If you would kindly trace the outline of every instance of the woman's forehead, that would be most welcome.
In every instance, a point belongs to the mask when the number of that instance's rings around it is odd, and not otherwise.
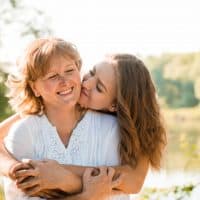
[[[50,70],[54,68],[59,68],[65,66],[75,65],[75,60],[71,59],[70,57],[62,56],[56,56],[52,58],[49,63],[49,68]]]
[[[94,68],[96,72],[97,77],[108,87],[111,88],[116,84],[116,77],[114,67],[112,64],[106,61],[103,61],[94,66]]]
[[[111,70],[109,69],[113,67],[111,63],[105,60],[103,61],[102,61],[96,64],[94,67],[99,70],[107,70],[105,69]]]

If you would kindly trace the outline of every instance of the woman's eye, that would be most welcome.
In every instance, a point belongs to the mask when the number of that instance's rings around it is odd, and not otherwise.
[[[98,83],[96,87],[96,88],[98,92],[100,92],[101,94],[102,90],[99,86]]]
[[[49,79],[55,79],[59,76],[56,74],[54,75],[52,75],[47,78]]]
[[[90,70],[89,73],[91,76],[94,76],[95,74],[93,70]]]
[[[74,69],[70,69],[65,71],[66,74],[71,73],[75,70]]]

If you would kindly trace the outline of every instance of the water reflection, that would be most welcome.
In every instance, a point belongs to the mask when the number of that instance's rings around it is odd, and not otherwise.
[[[163,170],[158,173],[159,172],[155,172],[149,171],[144,184],[144,187],[150,187],[165,188],[173,186],[191,184],[195,184],[200,183],[200,171],[198,172],[192,172],[194,171],[189,172],[178,170],[180,171],[171,171]]]

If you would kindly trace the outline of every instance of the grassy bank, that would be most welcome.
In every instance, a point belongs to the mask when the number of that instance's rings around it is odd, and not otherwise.
[[[165,118],[168,135],[168,143],[165,162],[165,168],[168,170],[178,169],[186,171],[199,171],[200,161],[200,124],[199,126],[200,120],[200,107],[193,108],[188,108],[176,109],[170,110],[172,109],[168,109],[162,110]],[[178,162],[172,162],[178,160]]]
[[[0,200],[3,200],[4,199],[3,190],[0,185]]]
[[[160,199],[167,200],[195,200],[199,199],[200,191],[200,185],[198,184],[194,185],[190,184],[191,185],[178,186],[167,188],[162,189],[152,188],[145,188],[138,200],[162,200]]]

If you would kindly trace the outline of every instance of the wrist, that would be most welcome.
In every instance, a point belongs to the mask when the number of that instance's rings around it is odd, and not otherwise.
[[[82,191],[82,182],[81,177],[71,172],[72,171],[65,170],[65,172],[63,176],[62,181],[60,181],[62,190],[69,193],[74,194],[72,193],[77,193]]]
[[[84,192],[80,193],[80,198],[78,199],[85,200],[92,200],[95,198],[91,197],[91,195],[86,191],[82,191]],[[97,200],[96,197],[95,200]]]

